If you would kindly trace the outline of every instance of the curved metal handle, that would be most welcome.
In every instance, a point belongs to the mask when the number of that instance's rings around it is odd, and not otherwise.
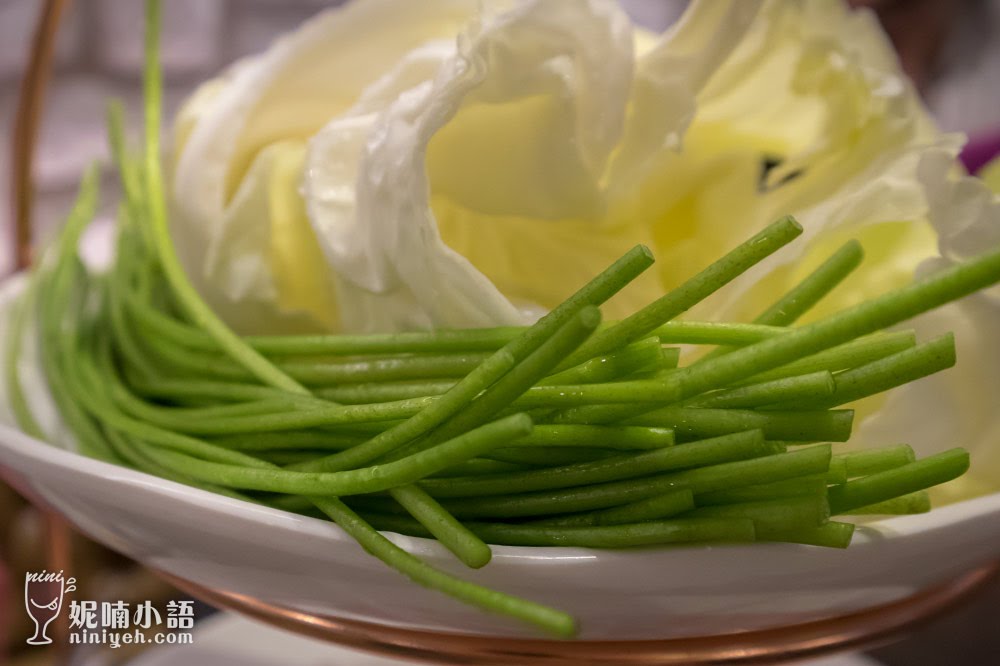
[[[13,205],[15,255],[15,265],[18,271],[28,267],[32,261],[32,251],[33,167],[45,94],[51,74],[56,38],[62,18],[72,0],[45,0],[35,30],[26,70],[21,82],[16,113],[13,126],[12,147],[12,172],[11,189]]]
[[[51,73],[56,39],[62,19],[72,0],[46,0],[36,24],[27,65],[20,86],[16,113],[12,130],[12,169],[11,188],[14,226],[15,268],[21,271],[32,264],[32,212],[34,200],[33,169],[44,99]],[[51,570],[68,569],[71,558],[68,527],[61,517],[51,512],[45,512],[45,522],[47,530],[46,547],[46,564]],[[60,622],[55,631],[58,636],[55,658],[57,664],[69,663],[68,627]]]

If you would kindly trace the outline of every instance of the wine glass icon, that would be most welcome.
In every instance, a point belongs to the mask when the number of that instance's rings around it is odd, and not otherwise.
[[[34,635],[26,641],[31,645],[46,645],[54,642],[46,634],[49,625],[59,614],[61,610],[65,588],[65,583],[62,576],[41,576],[37,574],[27,573],[25,581],[25,606],[28,614],[34,623],[35,629]]]

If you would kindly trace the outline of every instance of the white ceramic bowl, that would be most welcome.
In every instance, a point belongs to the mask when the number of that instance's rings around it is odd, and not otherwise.
[[[784,544],[647,548],[624,551],[553,548],[496,547],[493,562],[479,572],[465,569],[434,541],[391,535],[395,542],[439,567],[480,583],[559,607],[580,618],[583,639],[666,639],[775,627],[844,614],[898,600],[959,575],[1000,556],[1000,492],[917,515],[875,521],[860,529],[853,546],[845,551]],[[12,426],[4,392],[0,436],[0,465],[4,474],[66,516],[76,527],[100,542],[143,563],[192,582],[300,610],[406,628],[499,636],[530,636],[530,631],[515,623],[480,612],[414,584],[371,557],[332,523],[245,503],[88,458],[25,435]],[[48,426],[57,422],[29,344],[20,370],[28,383],[30,401]],[[0,350],[6,338],[10,300],[24,287],[20,277],[0,285]]]

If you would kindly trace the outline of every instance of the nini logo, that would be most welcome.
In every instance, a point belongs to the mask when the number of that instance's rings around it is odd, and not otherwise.
[[[35,633],[26,643],[33,645],[46,645],[54,642],[46,634],[48,628],[52,621],[56,619],[61,611],[64,594],[76,591],[76,579],[72,577],[64,577],[63,571],[55,572],[48,572],[44,570],[40,572],[27,572],[25,579],[25,609],[35,625]]]

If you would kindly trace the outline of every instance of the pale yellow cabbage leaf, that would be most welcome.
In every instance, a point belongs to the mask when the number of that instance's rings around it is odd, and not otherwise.
[[[635,29],[613,0],[536,0],[482,3],[453,0],[366,0],[319,16],[260,56],[241,63],[197,92],[177,120],[172,195],[175,229],[186,265],[203,293],[235,327],[245,331],[314,329],[372,331],[526,323],[561,300],[629,247],[640,242],[652,246],[659,263],[606,307],[608,318],[625,316],[703,267],[779,216],[793,213],[806,228],[802,238],[694,309],[691,317],[745,320],[753,317],[848,239],[858,238],[866,249],[867,262],[808,317],[813,318],[907,282],[915,273],[999,243],[997,201],[979,181],[959,176],[954,163],[963,137],[938,133],[905,77],[874,17],[833,2],[696,0],[680,22],[659,39]],[[1000,385],[1000,318],[996,302],[984,294],[916,322],[922,335],[944,328],[957,329],[961,359],[956,369],[897,391],[859,430],[860,443],[910,440],[924,452],[962,445],[972,448],[981,480],[1000,470],[995,394]],[[858,407],[868,415],[882,402],[870,401]]]

